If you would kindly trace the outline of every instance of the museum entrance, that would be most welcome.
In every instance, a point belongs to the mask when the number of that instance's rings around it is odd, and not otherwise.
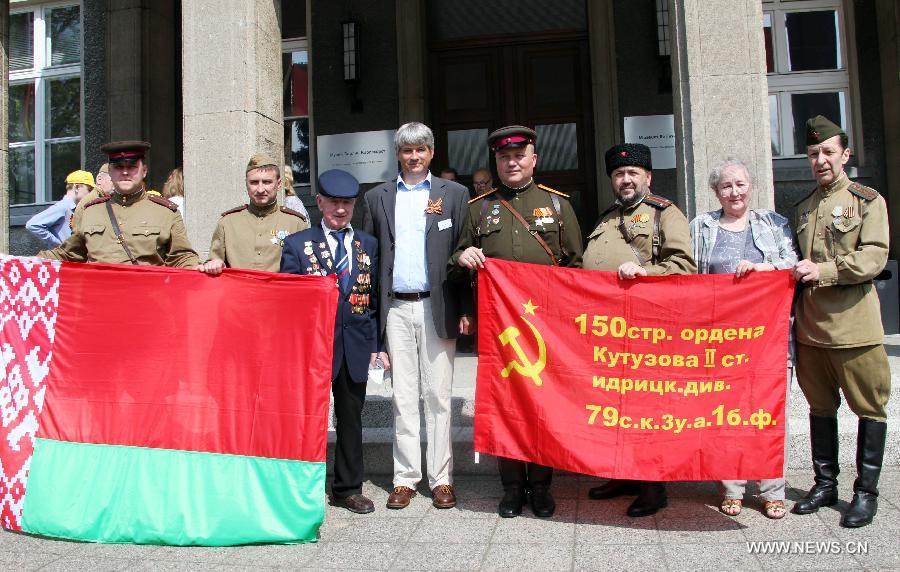
[[[523,124],[534,128],[538,133],[536,181],[569,194],[582,228],[589,228],[597,214],[588,46],[587,34],[579,32],[555,32],[551,33],[479,38],[432,43],[429,52],[429,120],[436,137],[436,152],[432,172],[437,173],[450,166],[458,171],[460,182],[472,190],[472,173],[479,167],[490,167],[496,182],[496,171],[486,144],[487,133],[505,125]]]

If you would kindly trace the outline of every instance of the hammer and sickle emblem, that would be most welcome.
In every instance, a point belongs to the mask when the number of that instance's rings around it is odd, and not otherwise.
[[[523,321],[528,325],[534,336],[538,347],[538,360],[532,363],[517,340],[521,333],[517,327],[511,326],[506,328],[498,337],[504,346],[511,345],[518,359],[511,360],[501,372],[502,377],[506,378],[514,371],[525,377],[532,379],[536,386],[542,386],[540,374],[546,366],[546,346],[540,333],[534,325],[527,319],[522,317]]]

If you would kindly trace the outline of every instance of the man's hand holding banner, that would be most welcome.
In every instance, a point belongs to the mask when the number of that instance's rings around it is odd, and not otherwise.
[[[489,454],[530,461],[580,473],[641,480],[707,480],[780,478],[784,459],[786,376],[789,318],[794,282],[788,271],[754,273],[740,280],[731,275],[651,277],[622,282],[612,273],[533,265],[490,259],[478,275],[479,358],[475,429],[475,450]]]

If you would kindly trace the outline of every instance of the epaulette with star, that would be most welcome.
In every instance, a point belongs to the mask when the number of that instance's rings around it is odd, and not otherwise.
[[[284,206],[280,207],[281,212],[301,218],[305,222],[307,222],[307,218],[303,214],[299,212]]]
[[[497,189],[490,189],[490,190],[469,200],[467,204],[472,204],[478,201],[495,193]]]
[[[178,206],[177,204],[162,197],[147,193],[148,199],[153,202],[169,209],[174,212],[178,212]]]
[[[664,209],[668,207],[673,205],[673,202],[669,200],[659,196],[653,194],[649,194],[643,198],[643,202],[648,204],[656,208],[660,209]]]
[[[876,190],[859,184],[860,183],[852,182],[848,187],[848,191],[857,196],[867,201],[875,200],[880,195]]]
[[[249,207],[245,204],[231,209],[226,211],[222,213],[221,214],[222,217],[245,210]]]
[[[567,194],[552,188],[546,186],[542,184],[537,184],[537,187],[547,192],[558,195],[567,199],[571,197]]]
[[[108,195],[96,198],[92,200],[85,205],[85,209],[95,205],[104,203],[108,201],[112,198],[112,195]]]

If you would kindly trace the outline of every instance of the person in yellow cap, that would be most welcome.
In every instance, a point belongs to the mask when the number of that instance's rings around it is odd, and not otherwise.
[[[885,267],[888,254],[889,232],[886,204],[878,192],[850,180],[843,169],[850,157],[847,134],[841,128],[821,115],[807,121],[807,159],[817,184],[810,194],[797,203],[795,228],[802,259],[794,268],[794,275],[800,287],[796,305],[797,376],[799,384],[810,406],[810,431],[815,484],[806,496],[794,505],[793,513],[810,514],[838,502],[838,432],[837,415],[842,393],[850,409],[858,416],[857,471],[852,502],[842,516],[841,526],[855,528],[871,523],[877,510],[878,484],[886,441],[886,407],[890,394],[891,373],[883,343],[884,334],[880,313],[880,304],[873,280]]]
[[[221,273],[224,267],[241,268],[278,272],[281,262],[284,239],[291,234],[310,227],[304,214],[277,204],[277,194],[281,187],[281,166],[274,158],[266,154],[259,153],[250,158],[246,169],[245,182],[250,203],[223,212],[213,235],[210,248],[209,260],[200,266],[199,270],[215,275]]]
[[[50,207],[32,216],[26,224],[26,229],[44,242],[48,248],[53,248],[61,244],[71,235],[72,229],[71,225],[73,213],[77,206],[95,187],[94,179],[91,173],[83,170],[77,170],[69,174],[66,178],[66,192],[63,198]]]
[[[187,237],[183,222],[175,204],[160,197],[148,195],[144,181],[148,172],[146,154],[151,144],[140,141],[122,141],[105,144],[100,149],[109,156],[110,174],[114,187],[112,194],[89,201],[85,206],[80,219],[75,219],[72,234],[65,242],[55,248],[38,253],[39,257],[71,262],[91,262],[196,268],[200,262]]]

